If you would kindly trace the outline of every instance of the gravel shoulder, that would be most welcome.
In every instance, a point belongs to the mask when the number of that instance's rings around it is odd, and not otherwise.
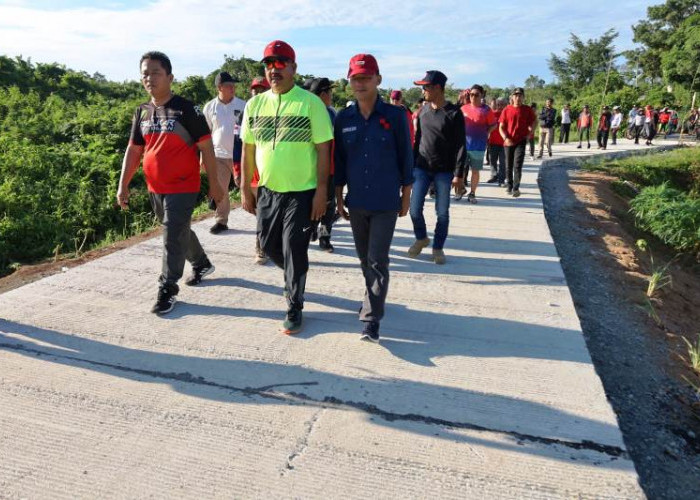
[[[639,306],[644,294],[644,264],[635,253],[634,241],[641,236],[636,234],[626,209],[626,202],[612,191],[604,175],[584,172],[575,167],[558,167],[553,163],[541,169],[539,180],[546,215],[592,358],[620,424],[624,439],[638,471],[641,485],[649,498],[700,498],[700,410],[697,397],[682,379],[685,369],[678,355],[683,344],[678,332],[697,325],[700,314],[697,309],[700,278],[697,268],[679,263],[673,266],[673,287],[661,296],[662,327],[655,325]]]

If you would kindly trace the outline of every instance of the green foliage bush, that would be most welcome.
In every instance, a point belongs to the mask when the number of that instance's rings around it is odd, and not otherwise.
[[[638,226],[648,231],[665,243],[679,251],[694,253],[697,257],[700,253],[700,199],[691,197],[680,190],[670,187],[668,183],[664,183],[658,186],[645,187],[630,203]]]

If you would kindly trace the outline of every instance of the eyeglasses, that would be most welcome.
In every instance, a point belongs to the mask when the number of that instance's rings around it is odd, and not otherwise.
[[[481,95],[480,93],[476,92],[472,92],[468,94],[471,96],[476,97],[480,97]]]
[[[263,63],[268,70],[272,69],[272,68],[280,70],[285,68],[289,62],[289,60],[285,59],[274,58],[270,58],[263,61]]]

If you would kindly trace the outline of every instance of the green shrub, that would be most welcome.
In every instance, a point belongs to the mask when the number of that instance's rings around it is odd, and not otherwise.
[[[694,198],[679,190],[671,187],[666,182],[659,186],[653,186],[644,188],[639,195],[630,202],[638,226],[648,231],[670,246],[682,252],[691,252],[697,255],[700,253],[700,199]]]

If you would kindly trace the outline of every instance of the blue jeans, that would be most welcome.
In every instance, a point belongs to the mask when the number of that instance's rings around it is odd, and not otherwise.
[[[437,221],[434,233],[433,244],[433,249],[442,249],[448,234],[450,197],[450,192],[453,176],[451,172],[432,173],[419,168],[413,168],[414,180],[410,204],[410,214],[414,229],[415,238],[419,240],[427,238],[427,231],[423,212],[425,197],[432,181],[436,190],[435,206]]]

